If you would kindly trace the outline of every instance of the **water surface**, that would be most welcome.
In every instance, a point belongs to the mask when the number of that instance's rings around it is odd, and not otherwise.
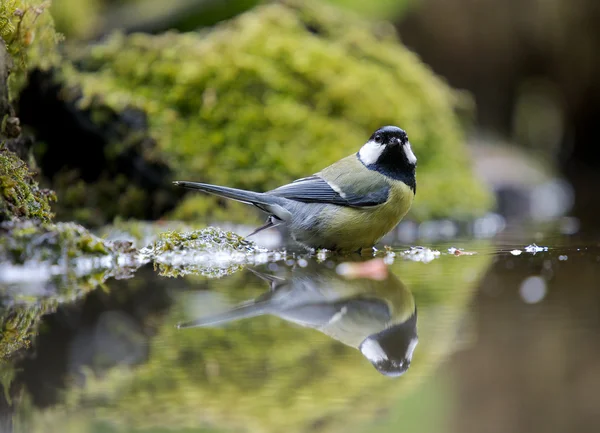
[[[284,254],[257,266],[235,268],[229,276],[214,278],[191,274],[176,278],[164,276],[150,264],[139,269],[131,278],[109,279],[102,286],[46,315],[30,347],[1,369],[5,391],[1,409],[4,430],[19,432],[279,432],[283,431],[362,432],[594,432],[600,429],[597,394],[600,385],[599,343],[600,311],[598,285],[600,254],[596,234],[569,235],[512,226],[493,239],[454,239],[442,242],[417,240],[429,249],[403,254],[408,246],[399,245],[377,256],[390,265],[382,276],[381,263],[365,268],[365,258]],[[194,320],[206,326],[178,329],[176,325]],[[369,337],[381,343],[366,350],[362,345]],[[341,262],[354,262],[349,275]]]

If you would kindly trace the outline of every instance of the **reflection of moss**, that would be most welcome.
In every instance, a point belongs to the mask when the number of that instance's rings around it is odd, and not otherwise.
[[[138,161],[162,161],[170,168],[169,179],[191,179],[259,190],[268,189],[315,171],[343,156],[355,152],[375,129],[386,124],[398,124],[407,130],[419,159],[418,179],[419,191],[412,213],[413,218],[447,217],[468,217],[480,214],[490,207],[490,196],[472,174],[459,125],[453,111],[457,96],[419,61],[416,56],[398,43],[391,25],[370,23],[317,2],[296,2],[292,0],[257,8],[203,34],[124,35],[116,34],[99,44],[70,52],[75,68],[64,67],[56,82],[65,87],[81,85],[84,95],[60,93],[95,123],[103,125],[105,113],[138,112],[142,127],[137,131],[156,145],[138,146]],[[229,209],[234,204],[196,193],[189,193],[172,215],[178,219],[210,215],[216,207]],[[103,152],[108,160],[125,151],[131,141],[109,140]],[[109,221],[118,195],[107,195],[93,205],[97,209],[106,209]],[[81,203],[70,203],[65,188],[59,187],[58,192],[63,207],[81,209]],[[64,141],[45,139],[49,144],[47,152],[62,153]],[[131,199],[131,210],[147,204]],[[114,184],[115,176],[107,176],[100,182]],[[104,187],[91,181],[88,190]],[[114,210],[128,218],[127,209]],[[167,191],[171,196],[176,191],[170,187]]]
[[[6,149],[0,149],[0,221],[16,218],[35,219],[45,222],[49,222],[52,216],[49,202],[54,199],[54,194],[47,190],[40,189],[37,184],[32,178],[28,166],[12,152]]]
[[[76,425],[82,433],[94,431],[89,419],[118,425],[116,431],[156,428],[190,428],[201,425],[227,430],[264,432],[347,431],[348,426],[371,419],[416,384],[453,350],[451,343],[469,298],[490,261],[489,255],[466,257],[445,256],[429,264],[398,261],[391,267],[413,293],[419,313],[418,327],[420,340],[410,370],[402,378],[392,379],[379,375],[357,351],[339,344],[316,331],[298,328],[273,317],[261,317],[232,324],[225,328],[178,331],[174,326],[190,308],[190,298],[184,298],[177,304],[151,343],[151,358],[146,364],[130,369],[115,369],[102,378],[90,377],[84,388],[70,388],[64,404],[34,416],[31,431],[43,431],[48,422],[63,428]],[[266,287],[248,272],[241,272],[213,284],[211,295],[221,295],[233,302],[251,298],[265,291]],[[211,310],[209,299],[202,297],[201,308]],[[90,417],[86,408],[92,408],[94,416]]]
[[[36,305],[24,306],[15,306],[8,308],[4,307],[0,307],[0,363],[4,362],[20,350],[29,347],[32,337],[34,337],[37,325],[41,316],[54,309],[57,302],[49,301],[45,301]]]

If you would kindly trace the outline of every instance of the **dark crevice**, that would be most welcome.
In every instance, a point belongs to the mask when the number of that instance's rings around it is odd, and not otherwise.
[[[156,148],[156,143],[150,135],[147,116],[143,111],[131,107],[118,112],[103,104],[99,98],[93,99],[88,108],[80,109],[77,105],[82,96],[80,90],[64,87],[51,72],[35,70],[30,74],[28,84],[21,94],[18,103],[18,112],[23,126],[35,133],[37,143],[44,143],[35,147],[38,165],[49,186],[56,187],[59,195],[59,206],[69,203],[61,203],[61,191],[54,178],[61,173],[74,172],[77,179],[82,179],[93,193],[95,182],[126,178],[124,188],[134,186],[146,192],[146,198],[136,209],[137,215],[120,215],[126,217],[157,219],[175,207],[184,192],[171,188],[171,169],[164,163],[148,156]],[[118,214],[109,210],[99,209],[105,213],[103,222],[109,222]],[[101,200],[97,205],[102,208]]]

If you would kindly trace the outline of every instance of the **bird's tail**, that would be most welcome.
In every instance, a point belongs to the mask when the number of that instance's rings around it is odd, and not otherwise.
[[[178,324],[177,328],[207,327],[220,325],[226,323],[262,315],[268,313],[269,300],[255,302],[253,301],[247,303],[241,304],[230,310],[217,314],[197,319],[187,322]]]
[[[274,205],[281,204],[281,198],[266,194],[250,191],[227,187],[209,184],[195,182],[181,181],[175,181],[174,184],[188,189],[198,190],[224,197],[228,198],[248,204],[261,205],[264,207],[268,207]]]

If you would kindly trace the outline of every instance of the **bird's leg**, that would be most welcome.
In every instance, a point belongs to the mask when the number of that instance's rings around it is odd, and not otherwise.
[[[263,273],[251,268],[247,268],[248,270],[264,281],[266,281],[269,285],[271,291],[274,291],[278,283],[285,281],[285,278]]]
[[[360,256],[365,257],[373,256],[375,251],[377,251],[372,247],[363,248],[365,247],[358,249],[358,252]]]
[[[245,237],[249,237],[252,236],[261,231],[269,228],[278,226],[278,225],[282,223],[280,222],[275,223],[275,219],[272,215],[267,218],[267,219],[266,223],[262,226],[261,226]]]

